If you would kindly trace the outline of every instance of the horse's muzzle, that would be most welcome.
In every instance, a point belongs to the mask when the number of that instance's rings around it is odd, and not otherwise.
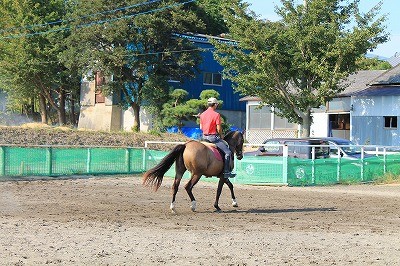
[[[243,154],[237,154],[237,156],[236,156],[238,160],[241,160],[243,158]]]

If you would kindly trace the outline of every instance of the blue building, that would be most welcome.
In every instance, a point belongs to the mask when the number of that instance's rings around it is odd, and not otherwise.
[[[201,54],[203,60],[199,67],[200,71],[196,77],[192,79],[188,79],[182,82],[171,80],[169,82],[171,86],[184,89],[189,93],[189,98],[199,98],[200,94],[203,90],[215,90],[220,94],[220,98],[224,103],[219,112],[226,117],[227,123],[233,126],[241,128],[245,128],[246,120],[246,103],[240,101],[241,95],[234,92],[231,81],[222,79],[222,74],[223,67],[213,58],[213,46],[208,40],[212,38],[218,41],[235,44],[233,41],[219,37],[193,34],[180,34],[176,36],[180,38],[185,38],[193,42],[195,46],[202,49]],[[134,120],[132,109],[123,110],[118,104],[112,96],[103,98],[98,97],[98,87],[95,81],[83,80],[81,88],[81,109],[78,128],[86,128],[100,130],[130,130]],[[140,128],[145,131],[152,128],[152,118],[147,114],[144,108],[140,115]],[[189,123],[188,126],[195,127],[195,123]]]
[[[210,38],[223,42],[235,44],[231,41],[223,38],[203,35],[184,35],[182,34],[178,37],[190,39],[197,47],[202,48],[201,55],[204,61],[199,65],[200,72],[198,76],[193,79],[188,80],[183,83],[179,83],[179,86],[189,92],[189,98],[198,98],[202,90],[208,90],[210,89],[218,91],[220,95],[220,100],[223,100],[222,110],[237,111],[245,111],[246,105],[240,101],[241,96],[233,91],[231,80],[223,80],[221,74],[224,68],[213,58],[213,45],[207,40]],[[175,84],[171,83],[171,85],[176,86]]]

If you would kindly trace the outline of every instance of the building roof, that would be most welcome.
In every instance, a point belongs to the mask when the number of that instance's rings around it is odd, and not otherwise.
[[[240,98],[240,101],[261,101],[261,98],[256,96],[247,96]]]
[[[388,62],[388,63],[392,65],[392,67],[394,67],[400,64],[400,53],[398,52],[396,52],[395,55],[385,60]]]
[[[370,82],[370,86],[351,95],[360,96],[400,96],[400,64],[388,70]]]
[[[381,75],[376,78],[370,82],[370,85],[390,85],[399,84],[400,86],[400,64],[388,70]]]
[[[361,91],[359,91],[353,94],[355,96],[399,96],[400,94],[400,86],[373,86]]]
[[[343,80],[343,84],[347,85],[347,86],[343,92],[339,93],[338,97],[348,97],[359,91],[362,91],[366,89],[372,81],[376,79],[387,71],[383,70],[362,70],[350,75],[344,82]],[[240,101],[260,101],[262,100],[258,97],[254,96],[246,96],[242,98],[241,97]]]
[[[369,84],[374,80],[385,73],[385,70],[361,70],[349,76],[343,83],[347,85],[348,85],[343,92],[339,93],[338,97],[345,97],[350,96],[357,92],[365,89],[368,88]]]

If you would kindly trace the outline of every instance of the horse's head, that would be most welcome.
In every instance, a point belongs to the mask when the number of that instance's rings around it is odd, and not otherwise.
[[[234,152],[235,152],[237,159],[240,160],[243,158],[243,150],[244,138],[242,133],[238,131],[231,131],[225,136],[224,140],[228,142],[229,146],[233,153]]]

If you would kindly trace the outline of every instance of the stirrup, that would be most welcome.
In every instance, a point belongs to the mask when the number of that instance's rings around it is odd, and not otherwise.
[[[227,173],[223,173],[223,177],[227,179],[228,178],[232,178],[236,177],[236,173],[228,172]]]

